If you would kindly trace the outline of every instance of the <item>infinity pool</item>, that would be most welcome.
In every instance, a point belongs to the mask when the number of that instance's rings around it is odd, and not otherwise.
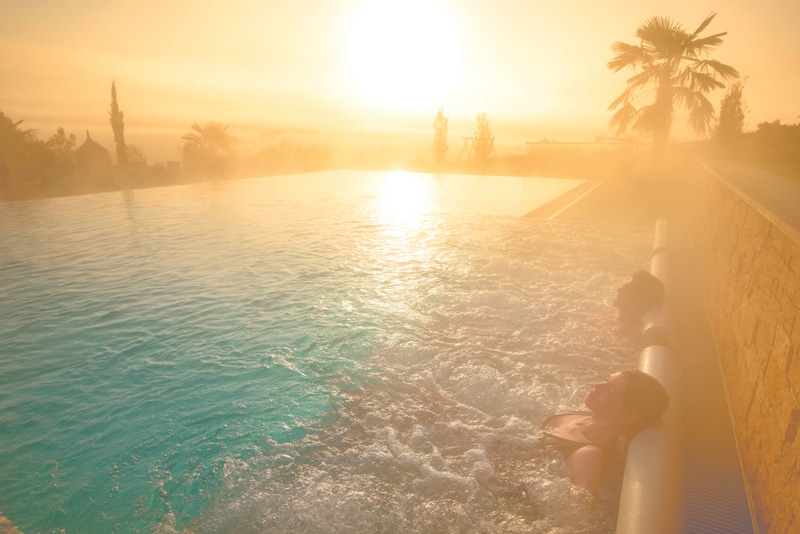
[[[0,510],[25,532],[591,532],[608,528],[610,519],[589,514],[557,456],[534,447],[542,419],[553,411],[580,408],[586,388],[618,367],[635,365],[637,349],[609,332],[613,291],[635,267],[647,266],[652,235],[648,228],[535,220],[519,216],[578,185],[581,181],[338,171],[0,204]]]

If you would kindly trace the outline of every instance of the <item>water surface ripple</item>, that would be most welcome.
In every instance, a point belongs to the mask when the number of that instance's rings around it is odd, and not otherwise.
[[[0,205],[0,489],[0,509],[26,532],[537,532],[594,531],[605,519],[575,524],[576,497],[559,459],[534,447],[541,419],[554,410],[579,408],[585,387],[617,367],[635,364],[637,348],[609,333],[609,310],[614,288],[635,268],[648,263],[649,229],[520,219],[520,193],[537,186],[510,182],[494,201],[486,196],[486,181],[474,182],[472,195],[453,202],[454,178],[418,177],[383,174],[338,172],[214,183]],[[406,182],[414,195],[400,195]]]

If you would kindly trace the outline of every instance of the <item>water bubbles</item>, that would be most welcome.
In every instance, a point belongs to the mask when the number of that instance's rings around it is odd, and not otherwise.
[[[395,225],[365,197],[343,192],[317,199],[280,192],[299,183],[272,178],[203,188],[135,192],[142,209],[134,222],[108,202],[88,210],[91,198],[52,202],[53,225],[24,226],[8,246],[24,260],[3,270],[9,311],[0,327],[10,357],[1,370],[9,401],[2,417],[10,429],[0,482],[32,519],[30,530],[53,531],[47,512],[71,504],[75,519],[101,532],[120,522],[142,531],[315,532],[559,532],[572,527],[576,497],[562,460],[536,447],[540,423],[551,411],[580,407],[584,386],[636,357],[630,345],[615,338],[598,316],[609,306],[615,286],[650,252],[650,233],[618,227],[546,222],[458,210],[414,215],[412,224]],[[217,199],[237,212],[206,211],[209,201]],[[32,488],[45,496],[34,506],[29,498]],[[41,454],[60,451],[55,467]],[[88,494],[95,506],[75,504]],[[320,187],[329,176],[315,175]]]

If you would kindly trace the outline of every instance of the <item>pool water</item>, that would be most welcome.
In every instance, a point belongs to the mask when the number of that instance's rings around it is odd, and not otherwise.
[[[586,388],[618,367],[636,365],[637,348],[609,332],[613,291],[636,268],[649,262],[650,228],[537,220],[520,216],[581,182],[569,180],[337,171],[0,204],[0,510],[26,532],[590,532],[609,528],[610,518],[586,513],[586,500],[569,482],[562,460],[536,447],[541,420],[553,411],[580,408]]]

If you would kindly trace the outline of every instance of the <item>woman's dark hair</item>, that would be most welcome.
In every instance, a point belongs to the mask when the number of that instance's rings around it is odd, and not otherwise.
[[[634,425],[637,431],[659,419],[666,410],[670,399],[668,393],[660,382],[651,375],[637,369],[632,368],[620,371],[626,379],[625,386],[622,392],[623,404],[623,412],[636,415],[637,420]]]
[[[665,290],[664,285],[659,279],[647,271],[640,268],[633,272],[631,277],[633,285],[636,289],[637,303],[639,307],[637,313],[643,313],[652,307],[662,303],[664,299]]]

